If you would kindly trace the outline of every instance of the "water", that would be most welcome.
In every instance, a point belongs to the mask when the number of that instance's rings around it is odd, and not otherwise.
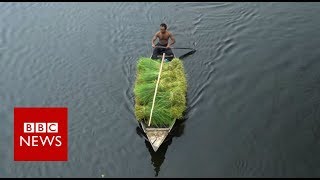
[[[303,3],[278,3],[274,2],[254,3],[215,2],[207,3],[167,3],[145,2],[93,3],[61,2],[41,3],[0,3],[0,123],[0,177],[264,177],[319,177],[320,147],[320,92],[320,54],[319,43],[320,29],[319,18],[320,4],[315,2]],[[151,56],[151,38],[162,22],[167,23],[170,31],[175,35],[176,41],[175,47],[191,47],[197,49],[196,53],[185,58],[184,62],[188,83],[188,107],[185,120],[176,126],[171,140],[167,141],[155,154],[141,135],[134,115],[133,92],[137,59],[141,56]],[[69,162],[13,162],[13,110],[14,106],[68,106],[69,130]],[[186,50],[174,50],[177,56],[184,54]]]

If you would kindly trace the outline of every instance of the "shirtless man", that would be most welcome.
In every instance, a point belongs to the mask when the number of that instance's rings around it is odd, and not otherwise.
[[[167,25],[163,23],[161,24],[160,25],[160,31],[156,32],[152,39],[152,47],[154,48],[153,52],[152,59],[157,59],[160,54],[161,57],[164,52],[167,56],[172,56],[173,58],[173,53],[170,47],[172,45],[175,43],[175,39],[172,34],[171,32],[167,31]],[[159,38],[159,42],[155,45],[154,43],[157,38]],[[158,48],[157,46],[161,46],[163,48]],[[170,43],[167,42],[169,42],[169,38],[171,39]]]

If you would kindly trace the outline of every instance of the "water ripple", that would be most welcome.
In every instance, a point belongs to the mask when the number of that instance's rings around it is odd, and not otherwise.
[[[320,108],[320,78],[317,46],[320,26],[317,24],[319,7],[314,4],[207,2],[161,3],[157,2],[83,3],[48,3],[32,2],[30,3],[0,3],[0,94],[2,109],[0,113],[3,120],[0,131],[4,133],[0,142],[4,155],[0,164],[3,170],[2,177],[101,177],[101,173],[108,177],[130,176],[153,177],[155,172],[162,176],[227,176],[242,177],[315,176],[320,174],[317,170],[320,130],[319,126]],[[166,22],[176,38],[175,47],[191,47],[197,50],[192,56],[188,56],[183,60],[188,82],[186,121],[182,122],[188,127],[173,139],[172,146],[166,145],[161,152],[154,153],[140,135],[134,113],[134,101],[133,92],[137,59],[141,56],[151,56],[151,36],[157,31],[161,22]],[[63,105],[69,107],[69,163],[13,163],[9,157],[13,157],[12,135],[12,108],[16,105]],[[181,56],[185,50],[174,50],[175,54]]]

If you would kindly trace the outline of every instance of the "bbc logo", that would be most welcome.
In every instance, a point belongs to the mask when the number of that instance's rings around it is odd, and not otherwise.
[[[33,123],[27,122],[29,123],[24,123],[24,133],[58,133],[58,123]]]
[[[68,161],[68,107],[14,107],[14,161]]]

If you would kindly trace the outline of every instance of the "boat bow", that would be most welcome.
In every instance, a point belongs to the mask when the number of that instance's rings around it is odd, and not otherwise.
[[[176,120],[174,120],[171,126],[167,128],[155,128],[147,127],[142,121],[141,124],[142,128],[147,137],[149,141],[152,146],[153,150],[156,152],[161,145],[164,141],[170,132],[172,128],[175,123]]]

